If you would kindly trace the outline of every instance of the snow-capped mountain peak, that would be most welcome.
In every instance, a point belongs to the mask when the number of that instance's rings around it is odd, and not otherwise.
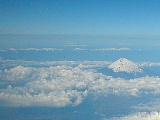
[[[136,63],[129,60],[125,58],[121,58],[119,59],[110,65],[109,64],[109,69],[111,69],[115,72],[124,72],[131,73],[142,72],[142,69],[140,68],[139,67]]]

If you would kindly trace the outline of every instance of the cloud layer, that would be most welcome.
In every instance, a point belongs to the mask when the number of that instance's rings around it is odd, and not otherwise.
[[[12,51],[53,51],[62,50],[64,49],[51,48],[22,48],[24,49],[20,48],[19,49],[17,48],[11,48],[7,50],[0,50],[1,52]]]
[[[97,49],[95,50],[102,51],[121,51],[132,50],[129,48],[99,48],[101,49]]]
[[[121,117],[110,119],[102,119],[105,120],[159,120],[160,118],[160,113],[155,111],[155,112],[148,113],[146,112],[141,112],[133,114],[127,116]]]
[[[122,78],[114,78],[114,76],[107,76],[97,71],[97,69],[106,67],[111,63],[103,61],[89,61],[77,62],[73,61],[51,62],[30,62],[22,61],[17,63],[14,61],[7,61],[11,64],[8,64],[8,69],[5,65],[5,69],[2,69],[0,72],[1,85],[4,87],[0,89],[0,100],[3,101],[1,105],[12,106],[50,106],[55,107],[76,106],[82,103],[89,94],[94,94],[95,96],[100,93],[105,95],[112,94],[117,95],[138,97],[142,94],[147,94],[158,95],[160,92],[160,77],[151,76],[153,77],[147,76],[145,77],[126,80]],[[8,62],[1,61],[2,65]],[[21,65],[16,65],[19,63]]]
[[[15,51],[60,51],[65,49],[51,48],[11,48],[7,50],[0,50],[0,52]],[[98,49],[91,49],[89,50],[102,51],[127,51],[132,49],[128,48],[100,48]],[[76,45],[72,44],[74,45],[70,44],[72,45],[66,45],[68,46],[77,47],[79,48],[75,48],[72,50],[83,51],[85,50],[84,47],[88,46],[86,45],[87,46],[83,45]],[[80,48],[81,47],[83,48]]]

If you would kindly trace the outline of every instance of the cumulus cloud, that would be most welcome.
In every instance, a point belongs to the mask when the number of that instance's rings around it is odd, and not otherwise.
[[[87,95],[88,93],[87,89],[85,89],[86,86],[82,80],[84,78],[79,78],[83,72],[76,68],[72,70],[71,69],[73,68],[64,65],[60,66],[45,68],[27,68],[20,66],[18,66],[9,70],[4,70],[4,76],[5,80],[22,80],[31,79],[28,77],[27,79],[26,75],[28,74],[28,70],[30,74],[32,73],[36,75],[32,77],[32,81],[27,82],[24,86],[14,87],[13,88],[10,84],[6,89],[1,89],[0,98],[1,100],[6,102],[6,105],[13,106],[30,106],[34,105],[39,106],[44,106],[63,107],[69,105],[71,105],[76,106],[80,104]]]
[[[7,83],[8,87],[0,89],[0,101],[2,101],[8,106],[43,106],[62,107],[70,105],[72,106],[76,106],[82,103],[87,95],[90,94],[98,95],[100,93],[107,95],[110,94],[119,95],[123,95],[136,97],[142,94],[155,94],[155,95],[160,93],[160,78],[152,76],[152,77],[147,76],[145,77],[126,80],[122,78],[115,78],[112,76],[107,76],[97,71],[97,69],[107,67],[109,64],[109,62],[101,61],[87,61],[79,62],[81,61],[74,62],[76,61],[46,62],[33,62],[27,61],[29,62],[20,61],[18,67],[16,61],[6,61],[13,64],[11,68],[5,69],[0,70],[0,77],[2,82]],[[18,81],[22,83],[20,84],[12,84],[12,81]],[[0,60],[4,64],[6,63],[2,60]],[[34,64],[37,67],[33,67]],[[11,64],[6,64],[9,65]]]
[[[160,113],[155,111],[155,112],[148,113],[146,112],[141,112],[137,113],[122,117],[115,118],[109,119],[102,119],[105,120],[159,120],[160,118]]]
[[[133,79],[127,80],[125,80],[121,78],[115,78],[107,76],[106,77],[98,79],[97,81],[94,81],[92,87],[89,88],[94,91],[99,91],[103,92],[107,94],[127,95],[138,96],[143,93],[144,94],[159,94],[160,92],[159,87],[160,89],[160,83],[159,85],[160,79],[160,78],[156,77],[150,77],[148,76],[140,78]]]
[[[35,84],[36,87],[34,88],[30,86],[21,87],[17,87],[13,88],[10,86],[8,86],[6,90],[0,93],[0,99],[6,102],[7,103],[3,105],[12,106],[43,106],[58,107],[62,107],[70,105],[76,106],[80,104],[82,101],[85,96],[86,98],[87,92],[88,91],[84,91],[68,90],[62,90],[48,89],[46,85],[40,86],[39,85],[37,89],[37,84]]]
[[[13,68],[12,68],[9,70],[5,69],[3,73],[2,72],[1,70],[1,75],[2,79],[7,80],[21,80],[28,77],[29,74],[31,74],[32,70],[31,68],[27,68],[22,66],[17,66]]]

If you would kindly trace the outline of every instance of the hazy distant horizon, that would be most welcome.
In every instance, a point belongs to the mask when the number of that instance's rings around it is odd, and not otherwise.
[[[71,43],[78,44],[90,45],[97,44],[102,45],[100,44],[107,45],[124,45],[135,45],[148,46],[149,44],[150,48],[152,46],[158,46],[159,44],[160,36],[156,35],[158,36],[152,35],[154,36],[146,35],[108,35],[87,35],[69,34],[0,34],[0,41],[2,45],[5,44],[5,46],[10,45],[5,43],[10,42],[14,42],[11,44],[17,44],[14,40],[17,41],[22,41],[18,44],[25,42],[25,44],[32,45],[29,43],[36,43],[39,41],[53,43],[56,45],[62,45]]]

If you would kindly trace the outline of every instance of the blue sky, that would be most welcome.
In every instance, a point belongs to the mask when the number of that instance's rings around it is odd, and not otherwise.
[[[0,5],[0,33],[3,34],[63,34],[70,34],[108,35],[159,35],[160,27],[160,22],[159,24],[160,18],[160,1],[156,0],[96,0],[38,0],[1,0]]]

